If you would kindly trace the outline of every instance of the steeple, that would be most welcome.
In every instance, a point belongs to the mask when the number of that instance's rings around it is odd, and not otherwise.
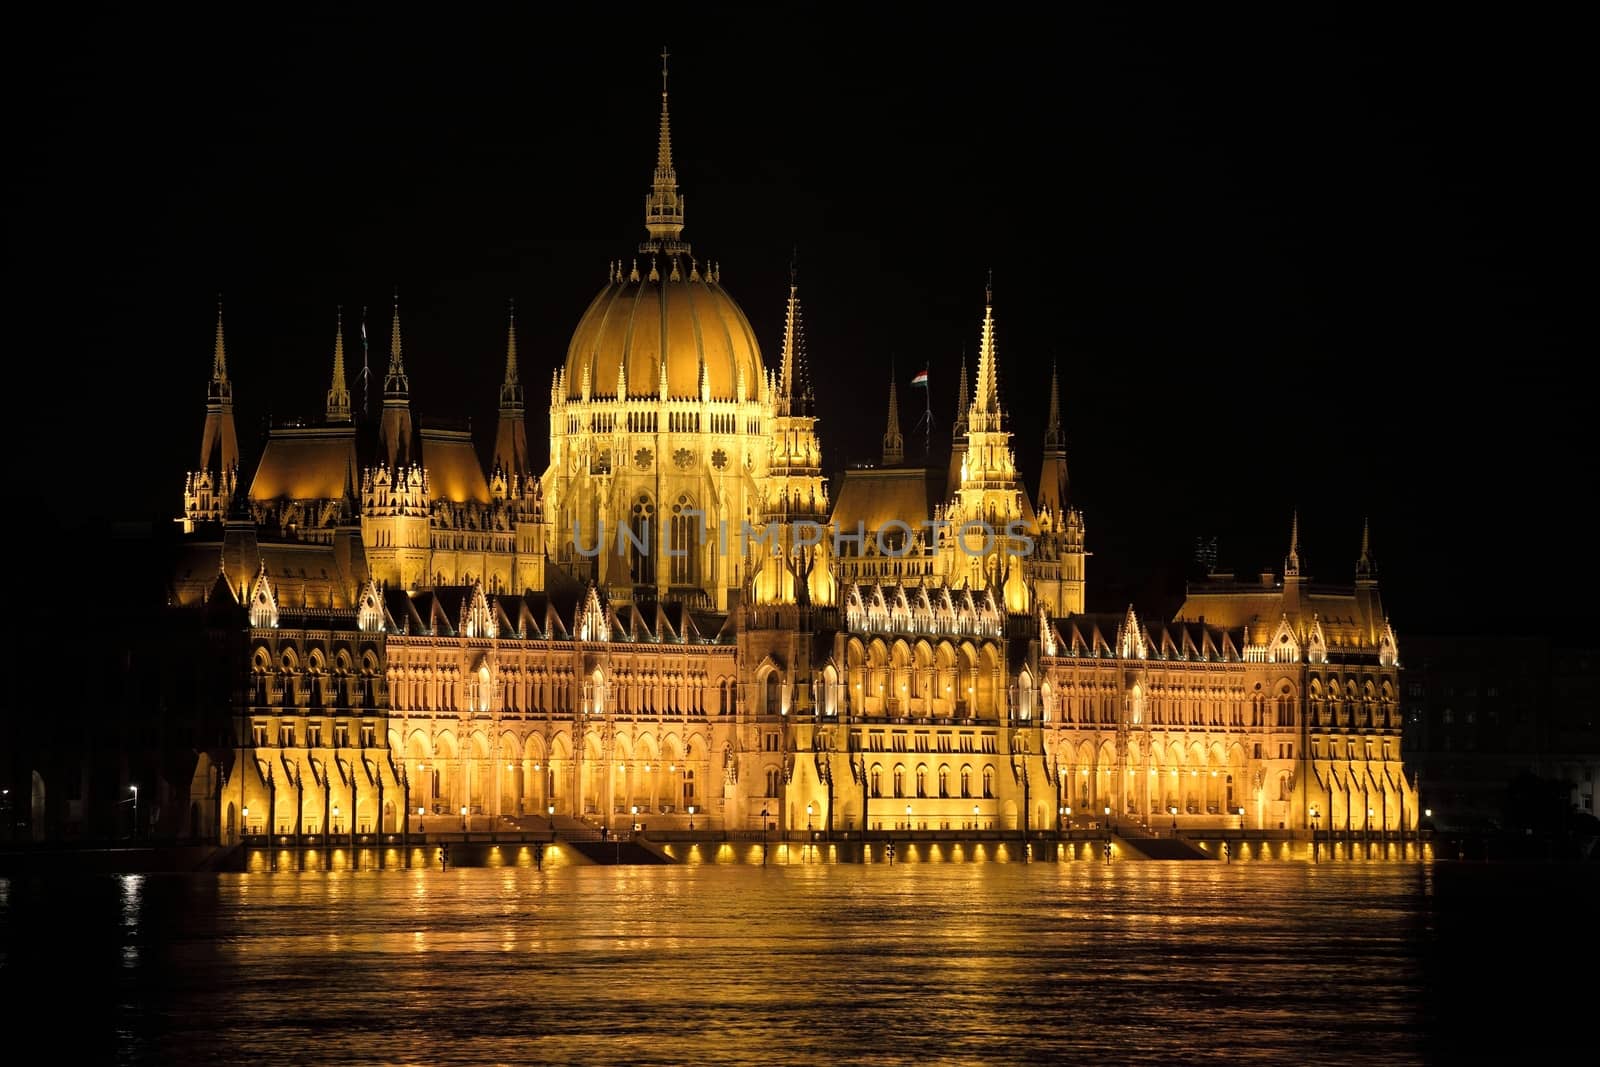
[[[791,282],[787,306],[777,402],[777,414],[782,415],[809,415],[812,396],[806,360],[805,341],[801,308],[797,293],[797,266],[792,258],[791,265]]]
[[[968,427],[967,419],[970,402],[969,385],[969,373],[963,345],[958,386],[958,398],[956,414],[953,423],[953,432],[956,437],[964,437]]]
[[[1364,517],[1359,556],[1356,566],[1356,575],[1358,579],[1376,579],[1376,567],[1370,551],[1370,530],[1369,521]]]
[[[515,324],[515,304],[513,298],[509,303],[509,318],[505,377],[500,390],[500,402],[502,409],[513,404],[519,408],[523,405],[524,396],[519,376],[516,329]]]
[[[903,460],[903,448],[904,444],[899,421],[897,397],[897,388],[892,364],[889,392],[887,422],[886,431],[883,437],[882,464],[886,467],[899,466]]]
[[[954,492],[961,485],[961,475],[968,443],[969,376],[964,346],[960,367],[956,413],[952,425],[952,448],[947,473],[947,495]]]
[[[1296,509],[1292,516],[1291,541],[1288,554],[1284,562],[1284,577],[1287,579],[1292,577],[1297,579],[1300,575],[1300,559],[1298,553],[1298,514]]]
[[[641,252],[689,253],[689,246],[680,240],[684,224],[685,198],[680,195],[672,159],[667,80],[668,76],[667,61],[669,54],[664,47],[661,54],[662,66],[661,112],[659,121],[658,150],[651,191],[646,198],[646,224],[650,239],[639,247]]]
[[[227,375],[224,328],[222,300],[219,293],[215,331],[212,378],[208,390],[208,397],[218,399],[231,398],[231,384]]]
[[[215,330],[212,375],[208,384],[206,417],[198,470],[226,473],[234,469],[238,462],[238,443],[233,420],[231,383],[227,373],[222,301],[219,294]]]
[[[1065,449],[1061,423],[1058,366],[1053,362],[1047,425],[1044,444],[1047,451],[1054,449]]]
[[[500,406],[494,458],[494,463],[513,483],[532,474],[529,461],[524,409],[524,393],[519,376],[515,320],[514,299],[509,306],[509,316],[505,379],[500,389]]]
[[[351,420],[351,402],[346,380],[342,334],[342,304],[336,315],[336,333],[331,386],[327,394],[326,421],[331,423],[340,422],[347,422]]]
[[[984,319],[980,331],[980,350],[977,374],[976,392],[968,415],[969,430],[984,431],[998,431],[1001,425],[998,392],[998,372],[996,360],[992,306],[992,273],[986,289],[986,303]]]
[[[391,396],[409,397],[409,382],[403,360],[403,349],[400,320],[398,310],[398,293],[396,289],[394,299],[391,332],[390,360],[385,379],[384,388],[386,403]]]
[[[396,290],[392,320],[390,361],[384,384],[384,397],[380,437],[383,462],[390,466],[410,465],[414,461],[412,450],[412,422],[409,407],[409,381],[404,365],[400,322],[398,310],[398,294]]]
[[[1044,453],[1038,495],[1038,510],[1042,513],[1048,510],[1052,521],[1058,527],[1065,519],[1068,496],[1068,479],[1064,435],[1061,423],[1058,370],[1053,363],[1050,391],[1049,415],[1044,440]]]

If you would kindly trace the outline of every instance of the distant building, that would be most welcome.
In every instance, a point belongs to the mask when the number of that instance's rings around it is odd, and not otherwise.
[[[1406,718],[1406,762],[1420,775],[1422,800],[1442,828],[1486,828],[1504,825],[1510,783],[1524,772],[1567,783],[1573,807],[1597,815],[1594,781],[1600,766],[1600,694],[1600,650],[1558,646],[1545,637],[1416,636],[1409,638],[1401,685]]]

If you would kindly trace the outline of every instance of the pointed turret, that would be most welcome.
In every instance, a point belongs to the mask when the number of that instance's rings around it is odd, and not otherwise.
[[[1358,560],[1356,565],[1355,584],[1358,620],[1365,630],[1367,643],[1374,644],[1378,643],[1386,622],[1378,586],[1377,568],[1370,549],[1370,524],[1364,519]]]
[[[384,383],[384,397],[381,432],[382,461],[389,466],[408,465],[413,462],[412,445],[412,423],[409,408],[409,381],[403,361],[403,348],[398,307],[398,292],[395,293],[391,329],[390,360]]]
[[[1370,551],[1370,530],[1369,521],[1364,518],[1359,554],[1356,566],[1356,575],[1358,579],[1372,579],[1376,577],[1376,567]]]
[[[207,391],[207,409],[198,470],[224,475],[234,470],[238,463],[238,446],[232,411],[232,391],[227,369],[222,301],[219,294],[214,339],[213,368]]]
[[[967,443],[969,396],[969,372],[963,346],[958,383],[958,397],[955,416],[952,425],[952,448],[947,477],[947,495],[959,488]]]
[[[777,401],[777,415],[809,415],[812,397],[806,358],[803,322],[797,287],[797,267],[792,259],[791,266],[791,282],[785,318],[785,327]]]
[[[509,304],[505,378],[500,388],[499,420],[496,439],[494,463],[514,484],[533,473],[529,461],[525,416],[524,393],[519,374],[514,300]]]
[[[1298,514],[1296,509],[1292,514],[1291,541],[1288,554],[1284,562],[1284,578],[1298,578],[1300,574],[1300,559],[1298,553]]]
[[[895,376],[892,368],[890,380],[886,431],[882,441],[882,465],[886,467],[899,466],[903,460],[903,450],[904,442],[900,427]]]
[[[1068,479],[1064,436],[1061,419],[1058,370],[1053,364],[1050,391],[1049,414],[1044,440],[1044,453],[1038,495],[1038,510],[1042,513],[1048,511],[1053,524],[1059,527],[1064,515],[1068,499]]]
[[[351,401],[346,379],[342,335],[342,305],[336,315],[336,329],[331,386],[327,394],[326,413],[326,421],[330,423],[351,421]]]
[[[984,318],[980,331],[980,349],[977,375],[976,390],[968,416],[968,430],[999,431],[1001,426],[998,386],[998,371],[995,347],[992,299],[992,271],[990,281],[986,288],[986,304]]]
[[[667,81],[668,75],[667,61],[669,54],[664,48],[662,52],[662,80],[657,159],[650,193],[646,196],[646,224],[650,239],[639,247],[642,252],[688,253],[690,247],[679,240],[684,226],[685,199],[680,195],[672,159]]]

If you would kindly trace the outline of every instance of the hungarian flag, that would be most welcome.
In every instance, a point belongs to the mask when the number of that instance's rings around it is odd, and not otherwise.
[[[927,388],[928,384],[928,372],[926,369],[915,375],[911,381],[913,387],[919,386]]]

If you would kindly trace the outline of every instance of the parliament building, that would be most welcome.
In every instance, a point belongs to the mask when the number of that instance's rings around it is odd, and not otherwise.
[[[1198,582],[1173,620],[1085,612],[1087,529],[1070,496],[1058,382],[1052,376],[1043,466],[1035,483],[1018,471],[999,387],[998,312],[991,292],[972,304],[978,339],[975,374],[964,369],[949,465],[907,464],[892,382],[880,466],[849,470],[836,487],[825,477],[796,279],[790,278],[783,335],[771,359],[724,281],[721,264],[692,254],[674,162],[664,79],[654,170],[645,198],[645,239],[613,262],[549,379],[549,464],[533,466],[524,367],[512,312],[488,469],[469,431],[430,428],[412,409],[412,378],[437,372],[408,358],[396,299],[379,413],[353,410],[339,323],[322,421],[272,428],[252,466],[240,449],[220,306],[199,453],[183,484],[181,553],[170,589],[175,609],[202,613],[235,663],[231,747],[203,753],[181,807],[193,834],[232,843],[247,835],[311,841],[364,834],[568,825],[702,829],[1052,829],[1102,820],[1193,829],[1414,830],[1418,794],[1402,772],[1395,635],[1385,617],[1365,530],[1347,586],[1303,579],[1294,522],[1281,572]]]

